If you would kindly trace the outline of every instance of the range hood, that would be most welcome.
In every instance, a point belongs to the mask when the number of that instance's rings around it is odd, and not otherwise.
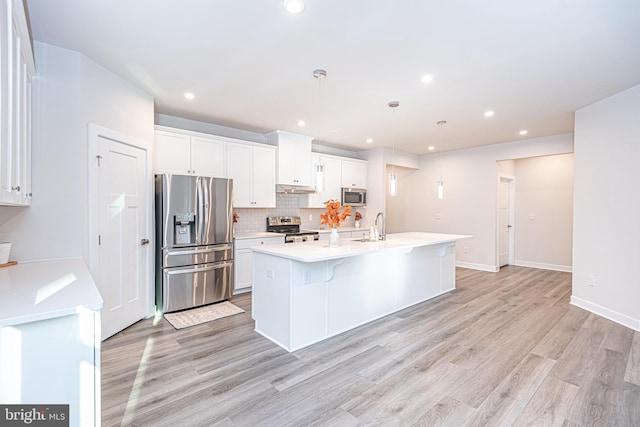
[[[315,187],[311,186],[287,185],[289,184],[277,184],[276,187],[276,193],[299,194],[304,194],[315,193],[316,191]]]

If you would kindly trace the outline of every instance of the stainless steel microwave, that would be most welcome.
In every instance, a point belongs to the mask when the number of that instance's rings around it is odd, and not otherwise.
[[[347,188],[343,187],[342,190],[342,206],[351,206],[355,207],[362,206],[366,206],[366,189]]]

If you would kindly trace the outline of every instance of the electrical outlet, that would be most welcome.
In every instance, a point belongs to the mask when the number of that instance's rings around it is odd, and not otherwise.
[[[441,213],[436,213],[435,215],[435,219],[438,220],[440,220],[442,217]]]
[[[529,216],[529,220],[535,220],[535,215],[534,213],[530,213]]]
[[[463,252],[464,254],[468,254],[469,252],[469,248],[468,246],[464,246],[463,248]]]
[[[269,269],[267,269],[266,272],[266,277],[269,278],[274,278],[274,274],[273,270]]]
[[[308,218],[311,222],[313,219],[313,215],[311,214],[309,214]]]
[[[596,283],[596,279],[594,275],[590,275],[589,277],[588,275],[588,286],[593,287],[595,287]]]

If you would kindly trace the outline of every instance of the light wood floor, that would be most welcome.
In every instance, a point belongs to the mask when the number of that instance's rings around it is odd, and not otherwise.
[[[457,290],[291,354],[253,332],[250,294],[234,297],[233,302],[247,312],[176,332],[164,318],[143,320],[102,343],[102,418],[104,426],[255,426],[316,425],[339,426],[363,425],[478,426],[542,425],[557,426],[640,426],[640,333],[570,305],[571,274],[518,267],[507,267],[496,273],[457,269]]]

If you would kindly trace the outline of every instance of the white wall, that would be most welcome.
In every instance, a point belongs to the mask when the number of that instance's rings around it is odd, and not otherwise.
[[[86,162],[83,153],[83,138],[81,122],[82,99],[80,86],[81,60],[80,54],[51,46],[36,43],[34,47],[37,71],[32,88],[33,97],[32,158],[32,185],[33,191],[32,206],[24,208],[0,207],[0,225],[0,240],[13,242],[11,259],[20,261],[72,257],[82,255],[82,227],[84,223],[82,199],[86,186],[82,171]]]
[[[556,155],[514,160],[515,190],[515,222],[514,226],[515,246],[515,264],[518,265],[566,271],[572,270],[573,210],[573,154]]]
[[[575,158],[573,284],[572,303],[640,331],[640,198],[639,194],[640,170],[638,163],[640,156],[640,86],[636,86],[575,112]],[[595,286],[588,286],[591,278]]]
[[[37,42],[34,44],[37,72],[33,85],[32,173],[33,193],[32,205],[26,208],[0,207],[0,241],[13,241],[12,259],[21,261],[74,257],[86,255],[87,242],[87,145],[88,123],[93,122],[124,134],[153,141],[153,98],[76,52]]]
[[[531,139],[443,153],[442,164],[444,187],[444,197],[441,201],[437,197],[437,183],[440,171],[439,155],[435,154],[420,156],[420,170],[407,177],[405,186],[416,193],[404,207],[406,211],[411,211],[411,230],[473,235],[463,244],[470,249],[465,255],[458,246],[457,260],[459,265],[491,271],[497,271],[497,262],[496,249],[498,169],[496,162],[501,160],[516,159],[573,152],[573,138],[571,133],[549,137]]]

